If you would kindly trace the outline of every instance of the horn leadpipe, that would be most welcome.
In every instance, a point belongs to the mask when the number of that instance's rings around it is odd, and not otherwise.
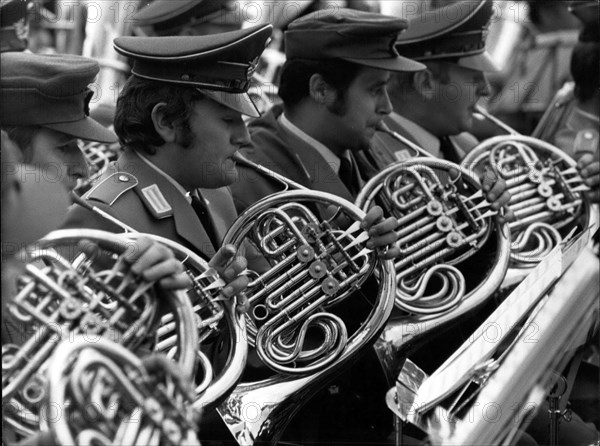
[[[511,127],[499,119],[495,117],[489,113],[481,106],[476,104],[474,107],[475,111],[474,115],[475,114],[481,115],[484,118],[488,120],[508,134],[513,135],[522,135]]]
[[[235,162],[250,168],[259,172],[266,176],[270,177],[283,184],[286,188],[285,190],[295,189],[298,190],[309,190],[308,188],[288,178],[283,175],[279,174],[272,170],[265,167],[260,164],[252,162],[246,158],[237,151],[232,157]]]
[[[387,134],[401,143],[407,146],[416,152],[417,156],[430,157],[435,157],[418,145],[414,143],[407,138],[392,130],[381,120],[377,126],[377,130]]]
[[[96,206],[89,203],[83,199],[76,193],[73,190],[70,194],[73,202],[98,215],[123,229],[127,233],[138,233],[138,231],[129,226],[120,220],[114,217]]]

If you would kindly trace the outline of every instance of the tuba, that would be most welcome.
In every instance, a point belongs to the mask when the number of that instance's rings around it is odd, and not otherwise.
[[[551,390],[561,379],[555,371],[562,371],[571,358],[574,350],[585,344],[596,329],[600,310],[597,289],[594,285],[599,265],[597,257],[585,246],[589,240],[589,232],[566,249],[555,248],[505,300],[494,312],[449,359],[429,377],[410,360],[405,363],[394,387],[386,395],[387,406],[402,420],[417,425],[427,433],[432,445],[509,444],[518,435],[520,426],[527,423],[529,415],[537,410],[545,397],[550,393],[550,439],[557,431],[556,413],[552,407],[552,392],[560,397],[560,389]]]
[[[393,307],[393,271],[391,261],[382,260],[364,245],[369,236],[359,227],[365,213],[339,197],[320,192],[304,190],[291,190],[266,197],[245,211],[232,225],[223,242],[258,252],[256,263],[249,256],[249,285],[246,291],[251,308],[247,315],[248,341],[255,350],[263,365],[261,371],[263,379],[253,382],[241,382],[217,410],[239,444],[250,445],[260,442],[275,444],[292,416],[299,408],[299,401],[307,399],[327,381],[328,377],[357,355],[359,351],[372,343],[384,325]],[[368,301],[348,298],[368,280],[377,281],[377,291]]]
[[[192,408],[193,394],[188,384],[192,377],[163,356],[154,354],[141,359],[124,347],[103,338],[91,342],[79,334],[72,341],[63,341],[57,348],[50,361],[48,371],[48,384],[47,419],[52,436],[60,446],[80,444],[169,444],[173,445],[198,444],[196,419],[199,414]]]
[[[402,254],[395,260],[396,282],[395,311],[374,347],[390,384],[395,379],[402,356],[430,334],[448,326],[459,317],[483,305],[501,284],[508,266],[509,252],[509,240],[506,226],[499,223],[483,196],[478,180],[465,169],[447,161],[428,156],[392,164],[370,180],[357,196],[356,205],[365,211],[375,204],[380,205],[388,215],[397,219],[398,246]],[[419,153],[424,149],[413,147]]]
[[[589,188],[585,185],[576,168],[576,162],[563,151],[552,145],[536,138],[520,135],[479,107],[478,112],[510,134],[496,137],[485,140],[468,153],[461,166],[472,171],[482,171],[487,165],[501,178],[505,180],[512,197],[509,205],[517,219],[509,224],[512,237],[509,271],[507,275],[507,281],[517,281],[565,239],[582,232],[592,225],[597,225],[595,213],[591,212],[591,204],[584,194]]]
[[[124,255],[132,244],[121,236],[96,230],[62,230],[53,232],[26,249],[24,270],[15,278],[14,296],[7,304],[6,322],[13,320],[17,328],[12,341],[2,344],[2,400],[5,410],[3,416],[5,426],[20,436],[30,436],[40,428],[40,404],[47,395],[46,386],[49,359],[61,340],[69,340],[79,334],[92,342],[105,337],[135,352],[154,347],[152,336],[162,312],[172,312],[177,337],[177,351],[173,358],[189,376],[195,371],[197,337],[194,327],[191,303],[183,291],[163,292],[152,284],[132,275]]]

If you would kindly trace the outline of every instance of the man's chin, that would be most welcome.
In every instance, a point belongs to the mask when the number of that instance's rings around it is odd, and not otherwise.
[[[218,186],[215,187],[224,187],[229,186],[235,183],[239,180],[239,174],[236,168],[233,170],[229,170],[225,172],[221,179],[221,184]]]

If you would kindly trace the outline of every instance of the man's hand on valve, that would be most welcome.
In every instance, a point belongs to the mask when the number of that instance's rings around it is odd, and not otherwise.
[[[505,181],[497,176],[497,174],[487,165],[481,177],[481,183],[485,198],[491,205],[491,209],[499,212],[499,220],[501,223],[513,221],[515,218],[513,211],[508,207],[511,197],[510,193],[506,190],[507,186]]]
[[[590,153],[586,153],[581,155],[577,161],[577,168],[584,182],[591,190],[587,193],[590,199],[594,203],[600,203],[600,162]]]
[[[226,284],[222,291],[223,295],[230,299],[237,297],[237,310],[243,313],[247,312],[249,308],[249,303],[247,298],[243,292],[249,284],[249,280],[247,276],[243,274],[247,267],[247,261],[245,257],[237,256],[236,248],[232,245],[225,245],[217,251],[214,257],[210,260],[209,265],[213,267],[219,274]]]
[[[397,225],[397,220],[393,217],[383,218],[383,210],[378,206],[373,206],[367,213],[361,223],[361,228],[369,234],[370,238],[366,244],[367,248],[377,250],[379,257],[385,260],[393,259],[400,255],[400,250],[395,244],[398,238],[396,231]]]

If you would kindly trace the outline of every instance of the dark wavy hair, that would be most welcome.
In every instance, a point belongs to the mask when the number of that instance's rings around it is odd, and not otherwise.
[[[147,80],[132,76],[127,81],[117,101],[114,123],[115,132],[123,146],[151,154],[156,153],[156,148],[166,143],[156,131],[150,115],[155,105],[162,102],[166,104],[164,110],[166,121],[181,128],[184,142],[181,144],[185,146],[189,136],[189,118],[192,112],[194,103],[205,97],[196,88]]]
[[[296,105],[303,99],[309,95],[309,80],[313,74],[320,74],[328,84],[337,90],[338,94],[338,101],[343,101],[346,90],[359,73],[361,66],[356,64],[339,59],[318,60],[300,59],[294,59],[286,61],[282,69],[280,83],[278,92],[286,107],[292,107]]]

